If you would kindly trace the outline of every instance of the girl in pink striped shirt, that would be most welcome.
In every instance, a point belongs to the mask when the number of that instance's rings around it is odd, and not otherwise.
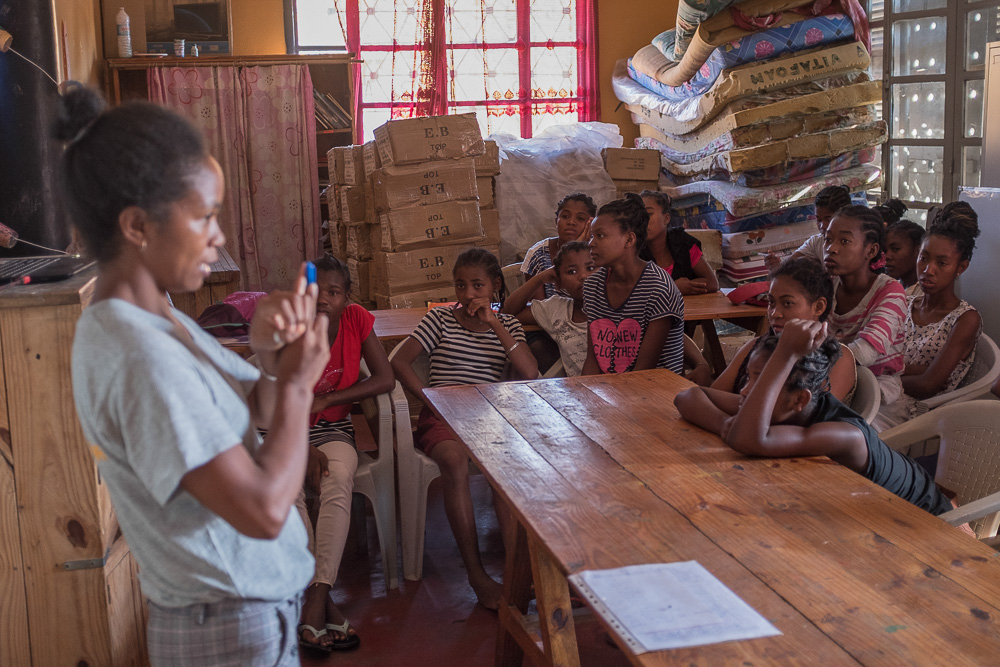
[[[904,289],[900,283],[885,273],[885,233],[881,214],[864,206],[850,205],[838,210],[826,231],[824,249],[825,264],[834,281],[834,297],[832,309],[828,319],[831,332],[852,351],[859,365],[867,366],[878,379],[884,404],[892,403],[902,395],[901,373],[904,367],[905,323],[907,307]]]

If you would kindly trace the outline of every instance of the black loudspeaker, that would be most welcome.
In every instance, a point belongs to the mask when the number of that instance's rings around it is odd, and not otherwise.
[[[58,170],[63,147],[51,136],[58,103],[58,87],[43,72],[11,51],[0,52],[0,222],[14,229],[23,239],[54,248],[65,248],[70,242],[69,225],[58,192]],[[0,26],[13,36],[11,47],[55,77],[56,70],[56,50],[53,8],[51,2],[28,2],[24,0],[0,0]],[[1,256],[36,254],[38,250],[19,243],[13,250],[0,249]]]

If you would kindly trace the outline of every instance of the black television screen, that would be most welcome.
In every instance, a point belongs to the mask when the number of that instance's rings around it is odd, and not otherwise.
[[[220,2],[212,2],[208,3],[191,3],[174,5],[175,32],[182,35],[201,36],[207,37],[212,36],[222,37],[226,35],[227,31],[224,8],[224,4]]]

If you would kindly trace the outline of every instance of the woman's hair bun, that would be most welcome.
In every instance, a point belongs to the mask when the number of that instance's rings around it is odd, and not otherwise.
[[[106,106],[102,97],[95,91],[77,82],[67,82],[60,97],[54,132],[57,139],[64,141],[71,141],[77,138],[83,130],[93,123],[100,115]]]

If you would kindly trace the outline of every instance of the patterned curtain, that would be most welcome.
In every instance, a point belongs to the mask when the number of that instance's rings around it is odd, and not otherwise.
[[[308,67],[299,64],[245,67],[222,66],[149,68],[148,73],[150,100],[174,109],[192,121],[205,135],[211,153],[219,162],[225,175],[225,196],[220,223],[227,238],[226,249],[240,263],[242,288],[257,292],[289,287],[303,261],[317,256],[320,246],[317,160],[312,85]]]

